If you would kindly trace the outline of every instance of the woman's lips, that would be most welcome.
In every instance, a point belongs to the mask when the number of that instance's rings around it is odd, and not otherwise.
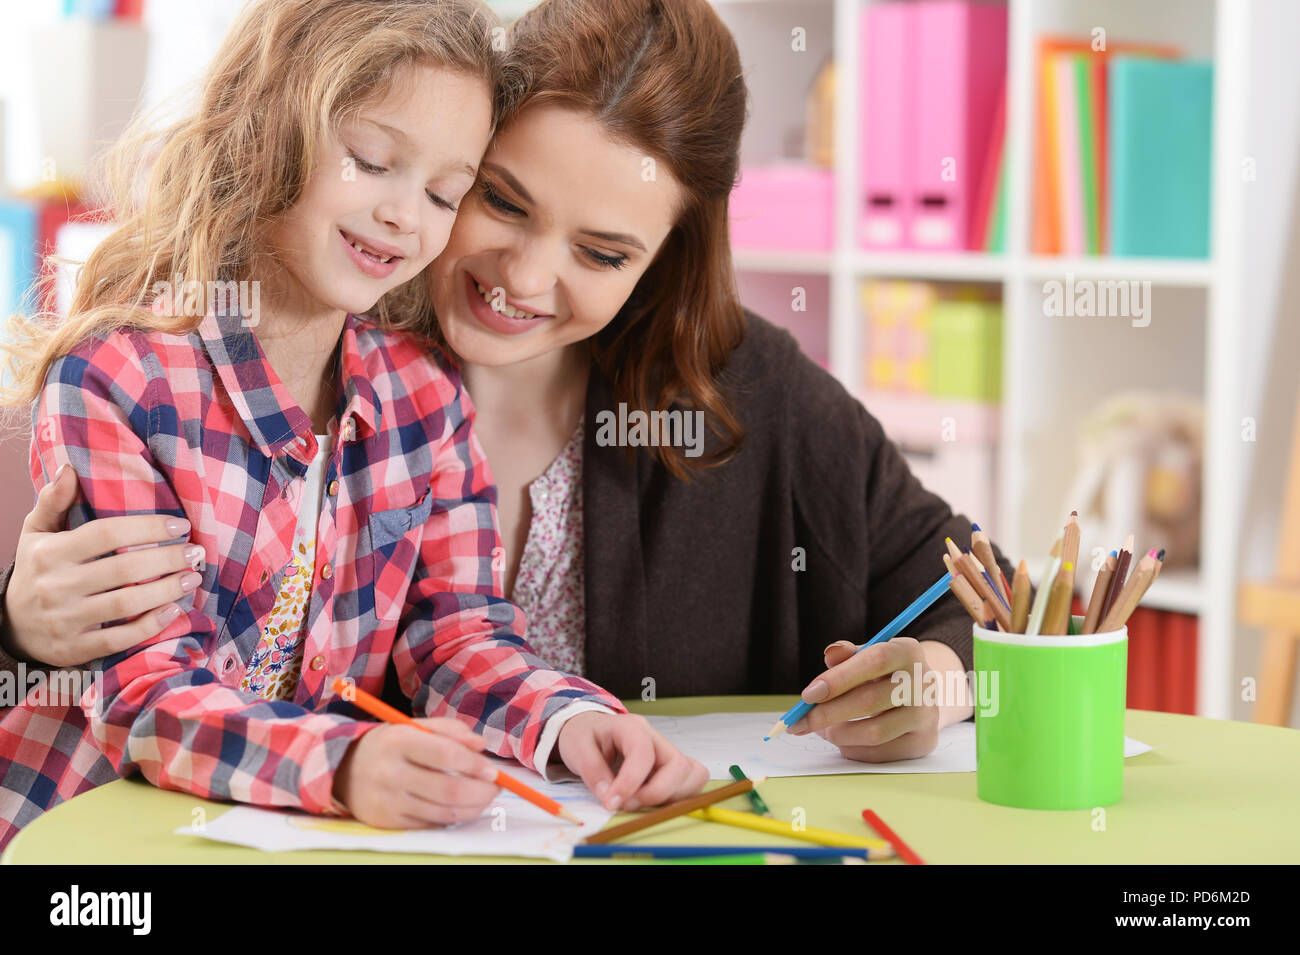
[[[478,321],[490,329],[502,334],[513,335],[525,333],[540,326],[549,316],[539,316],[527,319],[513,318],[496,311],[484,300],[477,287],[479,282],[466,271],[464,283],[465,293],[470,311]]]
[[[401,256],[395,256],[387,262],[381,262],[367,254],[360,251],[352,244],[353,240],[366,245],[364,240],[352,237],[340,229],[339,235],[351,260],[363,273],[372,278],[381,279],[391,276],[404,260]]]

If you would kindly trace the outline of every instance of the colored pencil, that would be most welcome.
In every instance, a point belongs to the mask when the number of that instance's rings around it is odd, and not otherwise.
[[[349,681],[341,677],[333,680],[332,689],[341,696],[369,714],[387,723],[412,726],[417,729],[434,735],[438,734]],[[534,805],[552,815],[560,817],[581,826],[581,820],[556,802],[499,770],[494,783],[512,792]]]
[[[1111,551],[1107,557],[1098,573],[1093,587],[1081,632],[1085,634],[1093,633],[1100,622],[1102,605],[1105,599],[1110,581],[1116,568],[1118,556],[1117,551]]]
[[[798,828],[787,822],[763,818],[747,812],[739,812],[716,807],[709,807],[689,812],[693,818],[762,832],[826,846],[843,847],[869,850],[868,859],[894,858],[896,851],[884,840],[861,837],[809,826]]]
[[[756,814],[770,818],[774,818],[770,810],[759,794],[756,789],[752,789],[745,794]],[[738,765],[730,765],[729,771],[733,779],[737,781],[743,780],[748,778]]]
[[[1128,618],[1132,614],[1149,585],[1155,572],[1156,551],[1153,549],[1139,561],[1137,567],[1114,604],[1109,614],[1104,617],[1097,632],[1110,632],[1124,626]]]
[[[1054,558],[1062,556],[1063,541],[1063,537],[1057,537],[1053,543],[1049,553],[1049,556]]]
[[[984,620],[982,613],[982,601],[976,593],[964,575],[956,569],[950,556],[946,553],[943,558],[946,566],[950,573],[949,587],[967,612],[976,622],[983,626]]]
[[[1051,585],[1051,590],[1040,633],[1044,635],[1066,635],[1071,606],[1074,568],[1072,563],[1062,562],[1060,569]]]
[[[719,856],[656,860],[646,863],[653,865],[861,865],[866,864],[865,859],[841,856],[807,859],[803,859],[777,853],[763,853],[747,852]]]
[[[924,861],[889,827],[880,818],[877,814],[870,809],[865,809],[862,814],[865,821],[877,834],[888,841],[896,851],[898,855],[907,865],[925,865]]]
[[[949,587],[950,574],[946,573],[932,585],[871,639],[853,652],[858,653],[870,646],[892,639],[943,595]],[[816,705],[801,700],[775,723],[765,740],[778,736],[805,716]]]
[[[994,603],[1000,603],[1009,614],[1011,609],[1011,605],[1007,595],[1001,593],[1001,586],[997,578],[992,575],[988,566],[971,549],[965,553],[973,562],[976,569],[989,586],[995,599]],[[1000,570],[994,562],[991,569],[1000,575]]]
[[[1128,572],[1132,557],[1132,551],[1134,543],[1134,536],[1130,533],[1119,553],[1116,569],[1109,586],[1107,596],[1101,611],[1101,619],[1105,620],[1108,616],[1126,582]]]
[[[1010,607],[1012,591],[996,560],[988,535],[982,530],[978,524],[973,523],[971,548],[979,560],[990,573],[995,575],[994,580],[998,585],[1000,593]]]
[[[1002,602],[995,592],[986,572],[981,569],[970,550],[962,554],[962,560],[955,562],[963,571],[981,598],[988,601],[996,619],[1005,629],[1010,627],[1010,613],[1009,608],[1003,606]]]
[[[645,813],[625,823],[601,831],[590,836],[584,841],[588,844],[609,844],[647,828],[750,791],[756,782],[745,778],[725,786],[698,794]]]
[[[981,623],[984,628],[990,630],[995,630],[999,629],[999,625],[991,605],[987,599],[981,599]]]
[[[1032,589],[1026,560],[1022,559],[1016,570],[1012,584],[1012,624],[1009,632],[1016,633],[1024,633],[1028,621]]]
[[[1077,565],[1080,543],[1081,531],[1077,511],[1072,511],[1064,528],[1062,552],[1063,567],[1068,564],[1070,568],[1069,585],[1069,591],[1072,598],[1075,589],[1074,585],[1075,569]]]
[[[1052,584],[1059,570],[1060,560],[1059,556],[1054,556],[1047,572],[1042,579],[1034,599],[1025,631],[1025,635],[1037,635],[1040,631],[1047,606]]]
[[[574,847],[572,858],[642,859],[666,859],[753,854],[757,853],[789,855],[798,858],[836,858],[846,856],[866,860],[871,850],[867,849],[804,846],[792,847],[753,846],[749,847],[729,846],[672,846],[652,845],[638,846],[623,844],[579,844]]]

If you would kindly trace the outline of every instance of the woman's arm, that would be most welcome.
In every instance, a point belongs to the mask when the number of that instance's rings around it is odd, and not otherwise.
[[[189,521],[157,514],[99,519],[69,532],[65,529],[68,513],[78,496],[77,475],[66,466],[37,495],[36,503],[23,524],[14,565],[0,573],[0,670],[15,670],[20,660],[27,666],[72,667],[122,651],[158,633],[181,613],[178,602],[202,580],[192,566],[203,559],[201,549],[188,543]],[[116,619],[127,622],[105,627]]]

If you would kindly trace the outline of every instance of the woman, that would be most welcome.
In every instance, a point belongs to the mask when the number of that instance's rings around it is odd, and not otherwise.
[[[795,692],[820,705],[795,731],[819,731],[851,758],[875,761],[918,756],[933,750],[940,727],[971,715],[968,695],[940,706],[892,706],[890,673],[915,669],[967,673],[971,668],[970,622],[955,601],[937,603],[905,636],[850,659],[854,644],[883,625],[942,573],[943,539],[967,540],[970,525],[920,486],[873,417],[797,349],[790,336],[739,308],[728,249],[727,199],[737,177],[746,95],[735,43],[704,0],[548,0],[513,25],[501,121],[475,189],[462,204],[447,247],[426,273],[440,332],[457,356],[477,411],[476,428],[497,484],[508,593],[529,615],[529,640],[541,656],[624,696]],[[72,665],[140,640],[156,630],[185,570],[182,546],[137,551],[78,567],[117,547],[174,539],[159,517],[122,518],[57,533],[59,516],[76,489],[50,489],[28,520],[6,598],[7,646],[32,659]],[[669,409],[706,413],[703,454],[683,446],[609,447],[608,416]],[[94,632],[96,624],[141,615],[136,621]],[[117,587],[161,575],[163,579],[124,591]]]

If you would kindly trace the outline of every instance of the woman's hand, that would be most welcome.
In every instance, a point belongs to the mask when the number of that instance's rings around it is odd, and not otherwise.
[[[103,518],[69,531],[64,530],[67,512],[76,499],[78,488],[75,470],[65,465],[39,493],[35,506],[24,522],[14,567],[4,599],[7,621],[6,644],[23,657],[56,667],[76,666],[129,648],[161,632],[182,610],[174,601],[193,591],[201,580],[202,548],[185,542],[99,557],[123,548],[172,541],[189,533],[190,523],[180,518],[152,515]],[[128,621],[99,630],[100,625],[116,619]]]
[[[838,747],[845,757],[868,763],[922,757],[935,749],[940,727],[969,716],[968,691],[959,700],[943,700],[947,672],[962,665],[954,652],[942,643],[898,637],[856,653],[857,646],[845,640],[826,647],[824,659],[828,668],[801,693],[804,701],[819,704],[789,730],[799,736],[814,731]],[[908,674],[902,704],[895,707],[893,674],[899,670]],[[925,692],[937,679],[939,692]],[[967,682],[963,671],[960,681]]]
[[[607,809],[632,811],[641,807],[658,805],[686,797],[701,791],[708,778],[708,771],[701,763],[682,754],[640,715],[593,712],[580,713],[568,719],[561,729],[556,748],[563,763],[582,780]]]
[[[454,718],[419,718],[416,722],[432,730],[432,734],[406,725],[382,724],[352,742],[334,776],[333,794],[357,820],[374,827],[393,829],[430,828],[478,818],[500,790],[493,782],[498,771],[481,753],[485,740]]]

